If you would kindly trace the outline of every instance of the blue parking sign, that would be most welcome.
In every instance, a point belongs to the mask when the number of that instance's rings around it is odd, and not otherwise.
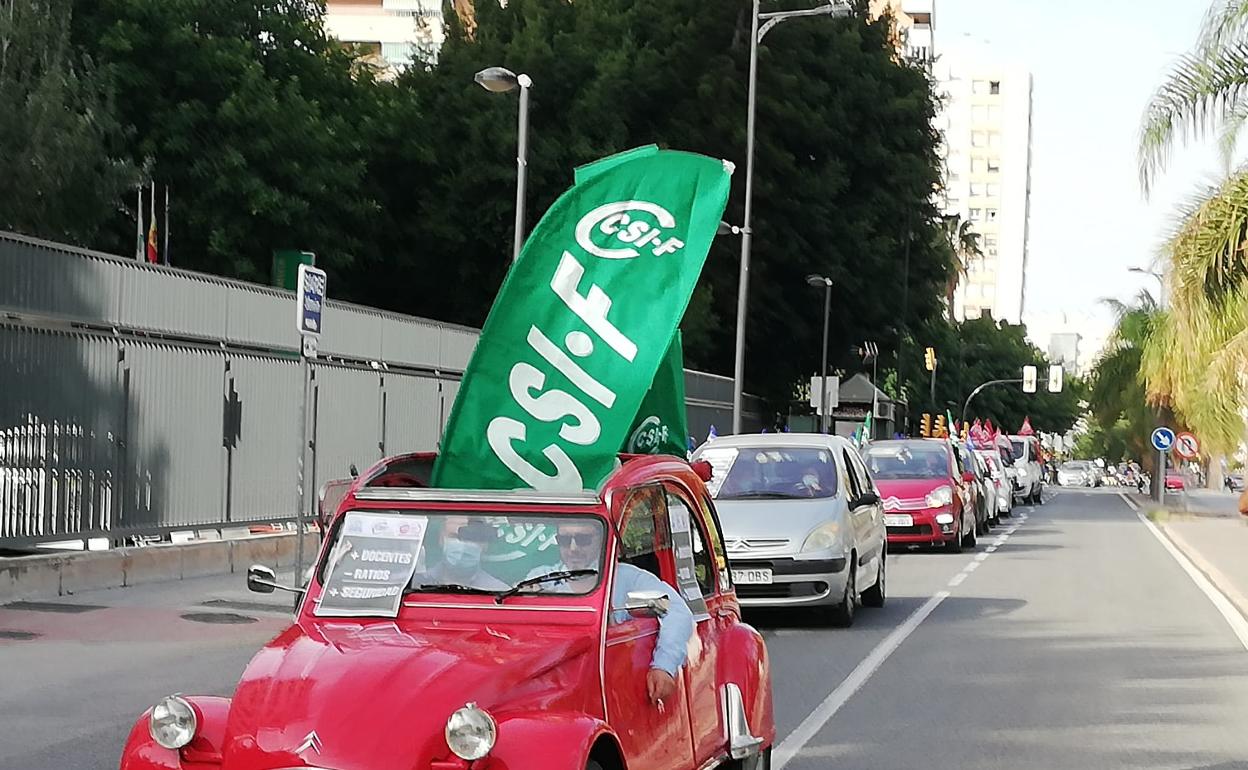
[[[1167,452],[1174,446],[1176,438],[1175,432],[1170,428],[1162,426],[1156,428],[1151,435],[1151,442],[1153,447],[1157,450],[1163,452]]]
[[[297,329],[302,334],[320,335],[322,329],[322,314],[326,291],[327,277],[324,271],[306,264],[300,264],[298,270],[298,276],[296,297],[297,303]]]

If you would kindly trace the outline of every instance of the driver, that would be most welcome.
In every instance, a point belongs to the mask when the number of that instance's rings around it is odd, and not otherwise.
[[[496,528],[484,520],[462,516],[447,516],[440,537],[442,560],[427,572],[413,576],[413,584],[432,583],[455,584],[483,590],[504,591],[511,586],[481,569],[482,556],[497,536]]]
[[[675,589],[650,572],[625,562],[617,562],[611,600],[612,622],[622,622],[629,617],[625,607],[629,593],[647,591],[662,592],[670,601],[668,612],[659,619],[659,634],[646,679],[647,693],[651,700],[660,705],[674,693],[676,685],[675,677],[686,658],[686,648],[693,631],[692,613],[685,601]],[[529,574],[530,578],[553,572],[592,569],[598,569],[604,529],[593,521],[564,520],[559,524],[556,538],[562,559],[558,564],[539,567]],[[586,576],[534,586],[535,591],[577,593],[590,590],[596,584],[597,576]]]
[[[812,497],[825,496],[831,492],[826,483],[826,473],[822,463],[812,461],[807,463],[803,470],[800,483]]]

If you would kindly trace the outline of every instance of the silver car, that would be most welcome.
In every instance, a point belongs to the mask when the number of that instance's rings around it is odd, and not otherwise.
[[[780,433],[716,438],[696,450],[693,459],[709,461],[714,472],[707,486],[716,500],[737,595],[742,605],[778,607],[812,606],[840,626],[851,625],[858,605],[883,606],[886,594],[886,530],[878,491],[853,445],[844,438],[818,434]]]

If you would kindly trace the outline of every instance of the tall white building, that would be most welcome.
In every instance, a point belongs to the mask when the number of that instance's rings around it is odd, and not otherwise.
[[[339,41],[356,46],[364,56],[377,62],[385,74],[392,75],[418,61],[433,59],[444,38],[442,0],[327,0],[325,22],[327,32]]]
[[[983,257],[972,261],[955,294],[954,317],[959,320],[989,313],[995,318],[1019,324],[1024,311],[1025,277],[1028,255],[1031,145],[1032,77],[1025,69],[992,63],[943,49],[933,68],[945,101],[936,123],[943,136],[946,166],[945,214],[959,214],[979,235]]]

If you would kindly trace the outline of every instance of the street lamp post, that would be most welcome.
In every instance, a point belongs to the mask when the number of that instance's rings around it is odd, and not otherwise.
[[[520,88],[518,124],[517,169],[517,178],[513,248],[513,263],[519,256],[524,238],[525,192],[527,177],[527,146],[529,91],[532,85],[532,79],[526,74],[517,74],[503,67],[490,67],[477,72],[473,80],[492,93],[504,93]]]
[[[1152,481],[1153,486],[1150,491],[1158,503],[1164,502],[1164,484],[1166,468],[1166,452],[1158,450],[1157,461]],[[1165,275],[1149,269],[1132,266],[1127,271],[1134,273],[1149,275],[1157,279],[1159,283],[1159,292],[1158,307],[1162,310],[1166,309]],[[1159,404],[1154,411],[1159,425],[1162,417],[1162,410]]]
[[[828,410],[828,398],[827,363],[830,310],[830,291],[832,282],[830,278],[813,274],[806,277],[807,283],[814,287],[824,287],[825,295],[821,373],[820,398],[819,402],[820,422],[820,433],[827,433]]]
[[[835,0],[829,0],[827,5],[803,10],[760,13],[760,0],[753,0],[751,20],[751,36],[747,109],[747,148],[744,215],[741,231],[742,238],[739,276],[734,366],[733,433],[741,433],[742,419],[745,331],[751,240],[752,191],[753,187],[757,73],[758,48],[765,34],[778,24],[790,18],[823,15],[846,15],[851,12],[850,6],[838,4]],[[760,30],[760,21],[764,22]]]

